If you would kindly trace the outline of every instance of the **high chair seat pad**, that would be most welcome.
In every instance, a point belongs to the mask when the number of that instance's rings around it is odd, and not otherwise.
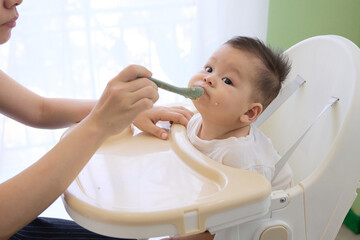
[[[143,238],[176,234],[187,235],[202,232],[210,227],[214,229],[257,218],[266,214],[270,204],[271,185],[262,175],[248,171],[225,166],[208,158],[192,146],[187,137],[185,127],[175,124],[170,129],[169,140],[161,140],[143,132],[137,133],[130,127],[119,134],[107,140],[98,150],[79,175],[63,195],[64,204],[69,214],[77,223],[90,230],[98,233],[115,237],[132,238]]]

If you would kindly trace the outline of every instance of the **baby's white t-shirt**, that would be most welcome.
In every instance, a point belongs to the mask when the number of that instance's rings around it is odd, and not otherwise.
[[[291,167],[286,163],[276,178],[272,182],[271,180],[274,174],[275,166],[280,157],[274,148],[270,139],[255,126],[251,125],[249,135],[245,137],[232,137],[225,139],[203,140],[197,136],[202,122],[201,114],[197,113],[190,120],[187,127],[187,134],[190,141],[197,149],[212,159],[218,162],[228,166],[244,169],[259,173],[265,176],[272,184],[272,190],[286,189],[292,186],[293,184]]]

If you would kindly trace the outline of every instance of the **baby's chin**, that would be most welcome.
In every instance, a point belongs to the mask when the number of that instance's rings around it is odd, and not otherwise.
[[[201,113],[206,112],[209,108],[210,103],[203,97],[201,96],[200,95],[199,99],[195,100],[192,100],[192,102],[195,107],[200,114],[203,114]]]

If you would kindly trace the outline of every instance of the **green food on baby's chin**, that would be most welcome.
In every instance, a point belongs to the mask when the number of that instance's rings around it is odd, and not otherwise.
[[[193,100],[198,100],[200,96],[202,96],[204,93],[204,89],[200,87],[196,87],[184,88],[177,87],[167,83],[161,81],[154,78],[149,78],[149,80],[153,81],[158,87],[171,92],[181,95],[187,98],[189,98]]]

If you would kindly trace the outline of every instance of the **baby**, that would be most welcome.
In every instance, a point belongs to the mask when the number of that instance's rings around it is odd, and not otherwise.
[[[246,37],[234,37],[221,46],[215,51],[201,70],[190,79],[189,86],[203,87],[205,94],[193,102],[199,113],[193,116],[188,123],[187,130],[188,136],[192,144],[199,150],[212,159],[229,166],[250,170],[264,175],[272,184],[273,190],[289,188],[292,184],[292,173],[289,166],[285,165],[277,177],[273,179],[275,164],[280,158],[269,139],[256,127],[252,124],[262,112],[278,94],[282,84],[290,70],[290,65],[284,55],[274,53],[259,40]]]
[[[228,166],[245,169],[262,174],[271,182],[273,190],[285,189],[293,186],[292,173],[289,165],[285,165],[275,179],[272,179],[274,175],[275,165],[280,158],[273,146],[271,140],[264,135],[259,129],[252,124],[263,111],[279,93],[281,86],[290,70],[290,65],[284,55],[273,52],[259,40],[246,37],[234,37],[221,46],[215,51],[201,70],[190,79],[188,87],[202,87],[205,92],[198,100],[193,101],[198,113],[191,118],[187,126],[187,132],[190,142],[199,150],[212,159]],[[169,239],[198,240],[215,238],[208,232],[186,237],[172,237]]]

